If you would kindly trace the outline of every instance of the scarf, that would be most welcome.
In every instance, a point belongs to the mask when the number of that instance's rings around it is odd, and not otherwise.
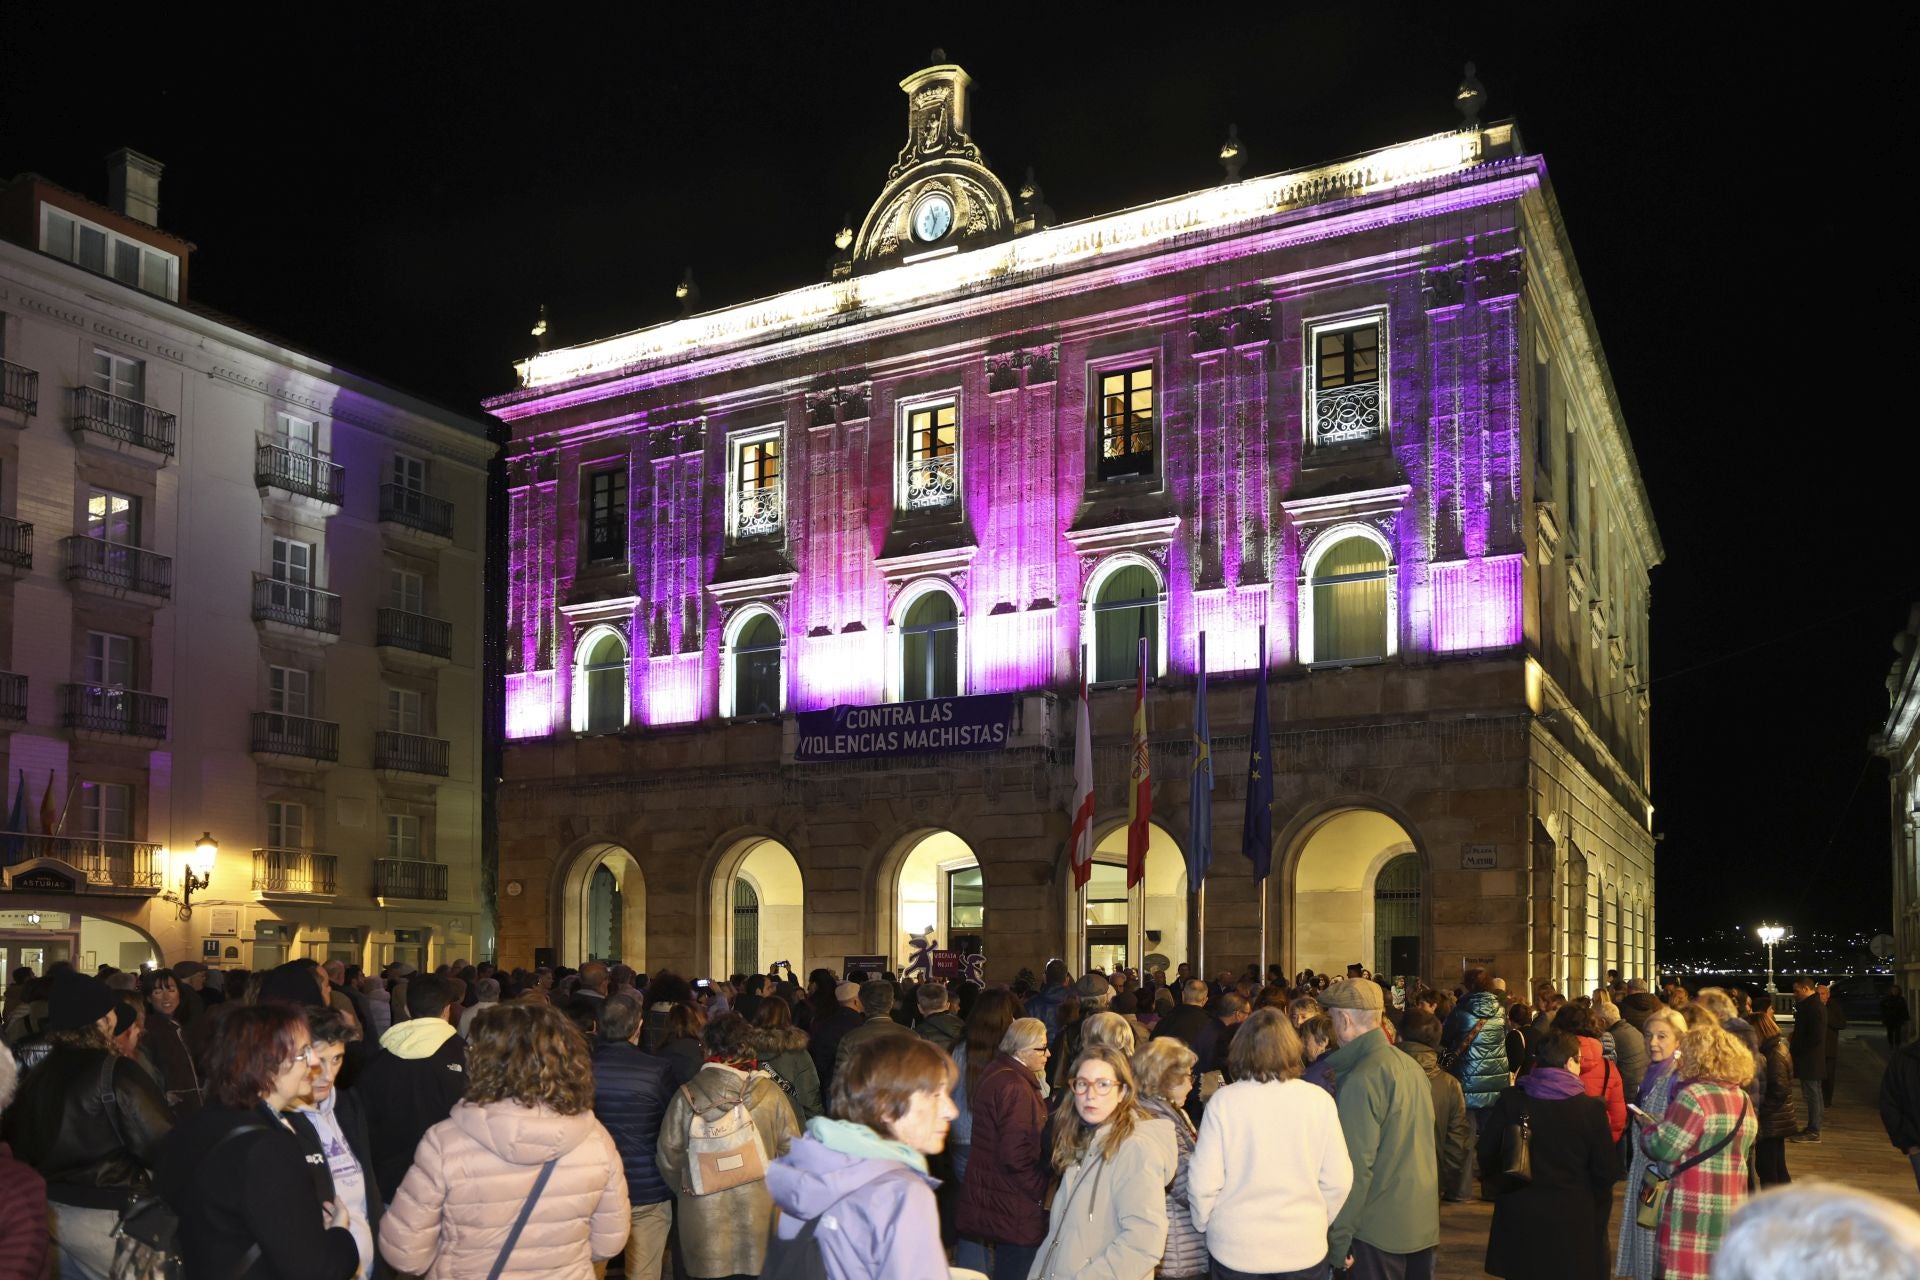
[[[1651,1063],[1638,1089],[1635,1100],[1637,1105],[1643,1105],[1661,1081],[1665,1079],[1673,1070],[1677,1059],[1670,1055],[1667,1059]]]
[[[1583,1095],[1584,1089],[1581,1078],[1564,1069],[1541,1066],[1520,1079],[1520,1086],[1530,1099],[1542,1101],[1557,1100]]]
[[[743,1073],[750,1074],[759,1069],[758,1057],[751,1051],[744,1051],[740,1056],[731,1058],[720,1055],[710,1055],[704,1060],[709,1064],[716,1064],[732,1068]]]
[[[806,1128],[807,1136],[836,1152],[857,1159],[877,1159],[899,1163],[924,1175],[928,1174],[927,1158],[920,1152],[902,1142],[882,1136],[869,1127],[855,1122],[820,1116],[808,1121]]]

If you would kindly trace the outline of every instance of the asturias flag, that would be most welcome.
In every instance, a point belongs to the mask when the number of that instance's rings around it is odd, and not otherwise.
[[[1139,643],[1139,659],[1135,708],[1133,718],[1127,847],[1127,885],[1129,889],[1144,880],[1151,810],[1151,783],[1145,702],[1148,643],[1143,637]]]
[[[1202,631],[1199,635],[1198,684],[1194,711],[1193,752],[1190,780],[1190,830],[1186,856],[1189,893],[1198,892],[1211,861],[1211,794],[1214,782],[1210,746],[1210,732],[1207,707],[1206,636]]]
[[[1093,852],[1092,827],[1094,804],[1090,720],[1083,658],[1083,669],[1076,709],[1074,765],[1074,789],[1071,807],[1070,863],[1076,888],[1083,888],[1090,878]]]
[[[1273,788],[1268,700],[1267,654],[1265,627],[1261,626],[1259,638],[1260,665],[1256,690],[1250,748],[1250,766],[1243,833],[1243,853],[1251,860],[1255,882],[1262,882],[1271,870]]]

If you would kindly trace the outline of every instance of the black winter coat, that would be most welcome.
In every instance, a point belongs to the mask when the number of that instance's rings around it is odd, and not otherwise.
[[[1495,1171],[1487,1181],[1495,1206],[1485,1263],[1488,1273],[1510,1280],[1608,1280],[1612,1255],[1607,1230],[1613,1184],[1622,1177],[1619,1149],[1612,1138],[1605,1105],[1600,1099],[1586,1096],[1546,1100],[1529,1098],[1520,1087],[1505,1089],[1490,1110],[1477,1144],[1481,1169],[1498,1171],[1503,1165],[1502,1146],[1508,1126],[1519,1122],[1523,1109],[1531,1125],[1532,1182],[1515,1183]]]
[[[427,1058],[404,1059],[383,1048],[371,1058],[351,1092],[357,1095],[371,1139],[372,1170],[384,1200],[391,1202],[412,1164],[416,1148],[427,1130],[448,1117],[454,1104],[464,1096],[467,1085],[464,1039],[454,1034]]]
[[[1819,1081],[1824,1078],[1826,1067],[1826,1008],[1816,993],[1796,1001],[1795,1010],[1795,1024],[1790,1037],[1790,1048],[1796,1077]]]
[[[173,1131],[162,1145],[157,1186],[180,1220],[178,1238],[188,1276],[233,1277],[237,1280],[349,1280],[360,1267],[359,1251],[349,1229],[325,1226],[325,1208],[318,1194],[310,1160],[325,1157],[309,1151],[293,1131],[263,1104],[243,1110],[210,1104]],[[234,1129],[257,1125],[261,1132],[244,1134],[213,1150],[214,1144]],[[256,1243],[262,1250],[250,1268],[236,1274],[234,1268]]]
[[[1758,1136],[1762,1138],[1789,1137],[1799,1131],[1798,1096],[1793,1084],[1794,1066],[1782,1036],[1776,1034],[1762,1043],[1760,1060],[1757,1064],[1760,1087],[1757,1092]]]
[[[601,1042],[594,1048],[592,1062],[595,1091],[594,1112],[610,1134],[624,1166],[631,1203],[636,1206],[656,1204],[671,1200],[672,1193],[657,1169],[655,1153],[662,1119],[676,1089],[671,1063],[663,1057],[646,1053],[628,1042]]]
[[[816,1016],[809,1035],[809,1051],[814,1061],[823,1094],[829,1090],[841,1040],[851,1031],[865,1022],[865,1016],[858,1011],[841,1006],[830,1014]]]
[[[1198,1056],[1195,1072],[1202,1073],[1222,1068],[1220,1048],[1221,1025],[1201,1006],[1181,1005],[1158,1021],[1154,1029],[1154,1039],[1172,1036],[1182,1041]]]
[[[148,1192],[161,1141],[174,1124],[164,1096],[148,1072],[134,1061],[102,1050],[55,1044],[38,1066],[27,1073],[5,1115],[7,1137],[17,1158],[36,1169],[46,1181],[49,1201],[80,1207],[119,1209],[131,1196]]]
[[[1879,1107],[1883,1125],[1892,1144],[1903,1152],[1920,1148],[1920,1039],[1902,1047],[1891,1055],[1881,1081]]]

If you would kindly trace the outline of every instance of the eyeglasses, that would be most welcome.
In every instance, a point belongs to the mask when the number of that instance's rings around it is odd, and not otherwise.
[[[294,1052],[293,1056],[281,1064],[283,1069],[290,1067],[302,1062],[309,1066],[316,1066],[320,1064],[318,1054],[311,1042]]]
[[[1082,1078],[1075,1078],[1071,1083],[1072,1091],[1079,1096],[1091,1095],[1104,1098],[1123,1087],[1118,1081],[1110,1079],[1089,1080]]]

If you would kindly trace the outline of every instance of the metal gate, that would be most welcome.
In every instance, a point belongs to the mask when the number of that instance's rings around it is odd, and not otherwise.
[[[734,881],[733,906],[733,958],[732,972],[749,975],[759,972],[759,899],[753,887],[741,878]]]
[[[1410,853],[1396,857],[1385,864],[1376,877],[1374,891],[1374,926],[1375,954],[1372,960],[1374,974],[1390,974],[1395,971],[1392,964],[1392,939],[1397,936],[1420,936],[1421,922],[1420,866],[1418,855]]]

